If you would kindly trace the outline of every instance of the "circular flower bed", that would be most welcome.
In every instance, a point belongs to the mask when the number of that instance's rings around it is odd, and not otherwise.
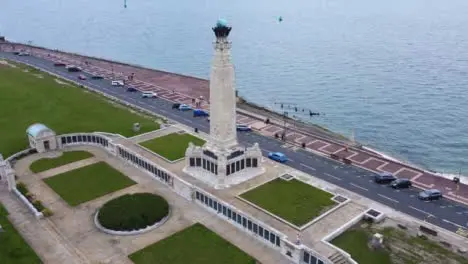
[[[149,193],[136,193],[134,194],[127,194],[107,202],[98,212],[97,219],[101,226],[107,229],[117,231],[131,231],[143,229],[159,222],[169,215],[169,205],[165,199],[157,195]]]

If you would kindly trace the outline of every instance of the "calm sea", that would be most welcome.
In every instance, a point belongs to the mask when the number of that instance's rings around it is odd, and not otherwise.
[[[355,139],[392,156],[428,169],[449,173],[468,173],[468,104],[468,0],[268,0],[238,0],[234,1],[202,0],[157,1],[153,0],[127,0],[128,8],[124,8],[124,0],[84,0],[76,1],[54,0],[0,0],[0,33],[15,41],[28,42],[38,45],[135,63],[155,68],[208,78],[213,36],[210,28],[220,16],[232,23],[233,59],[236,66],[237,86],[241,95],[254,102],[281,110],[274,102],[283,102],[326,114],[310,120],[348,136],[354,128]]]

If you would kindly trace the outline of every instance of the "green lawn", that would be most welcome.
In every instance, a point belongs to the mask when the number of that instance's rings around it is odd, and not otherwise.
[[[68,151],[63,153],[60,157],[54,158],[43,158],[36,161],[31,164],[30,168],[32,172],[37,173],[44,171],[62,166],[73,162],[89,158],[94,156],[92,154],[86,151]]]
[[[103,161],[95,164],[80,168],[51,177],[44,180],[47,185],[48,185],[66,201],[69,205],[74,206],[89,201],[107,194],[127,187],[136,183]]]
[[[139,144],[171,161],[174,161],[184,157],[185,156],[185,152],[190,142],[198,146],[204,145],[205,141],[190,134],[181,134],[173,133],[164,136],[153,139],[141,143]]]
[[[26,130],[30,125],[38,122],[46,125],[60,134],[76,132],[92,132],[97,131],[117,133],[127,136],[135,135],[131,126],[137,122],[141,124],[141,133],[151,131],[159,128],[159,124],[154,122],[153,118],[147,117],[131,112],[126,108],[120,105],[106,101],[102,96],[89,92],[75,86],[59,84],[55,81],[55,78],[41,72],[44,78],[38,78],[30,72],[26,73],[18,68],[2,66],[0,70],[0,106],[4,113],[0,119],[0,153],[7,157],[28,147],[28,143],[26,135]]]
[[[43,263],[36,254],[31,248],[24,240],[15,228],[9,221],[7,217],[8,213],[4,207],[0,203],[0,224],[5,232],[0,233],[0,263],[23,264],[30,264]]]
[[[197,223],[187,228],[141,250],[130,255],[129,258],[136,264],[183,264],[187,263],[194,264],[223,263],[221,264],[256,264],[255,260],[237,247],[219,236],[201,224]]]
[[[260,186],[245,193],[241,194],[241,197],[295,225],[299,227],[309,222],[326,210],[335,205],[335,202],[330,199],[334,196],[329,193],[302,182],[295,179],[288,181],[278,178]]]
[[[377,251],[369,249],[368,244],[370,238],[370,234],[364,231],[360,230],[348,230],[333,240],[332,243],[345,251],[350,254],[352,258],[360,264],[393,264],[390,257],[389,252],[381,250]]]

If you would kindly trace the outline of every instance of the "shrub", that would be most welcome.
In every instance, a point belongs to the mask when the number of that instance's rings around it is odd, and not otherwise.
[[[17,183],[16,187],[18,191],[24,195],[26,195],[28,192],[29,194],[29,192],[25,184],[21,182],[20,182],[18,183]]]
[[[43,210],[42,211],[43,215],[46,217],[52,216],[53,214],[53,212],[46,208]]]
[[[160,221],[169,214],[169,205],[165,199],[157,195],[149,193],[137,193],[135,194],[126,194],[108,202],[99,210],[98,217],[99,223],[105,228],[118,231],[129,231],[143,229]]]
[[[37,200],[32,203],[35,208],[40,212],[42,212],[45,208],[40,200]]]

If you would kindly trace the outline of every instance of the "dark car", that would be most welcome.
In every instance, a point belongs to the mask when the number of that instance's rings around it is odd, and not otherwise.
[[[125,90],[128,92],[138,92],[136,91],[138,90],[133,87],[129,87]]]
[[[83,70],[79,67],[71,65],[67,65],[66,68],[69,72],[80,72]]]
[[[374,181],[377,183],[388,183],[392,182],[397,179],[392,173],[387,172],[383,172],[376,175],[375,174]]]
[[[410,180],[406,178],[400,178],[393,181],[390,186],[395,189],[406,188],[408,188],[412,186],[412,184]]]
[[[208,117],[209,115],[209,113],[207,111],[199,109],[195,109],[193,112],[193,116],[196,117]]]
[[[21,53],[18,51],[13,52],[14,55],[19,55]]]
[[[179,108],[181,104],[179,103],[175,103],[172,105],[172,109],[179,109]]]
[[[95,75],[90,78],[94,80],[99,80],[104,78],[104,77],[99,75]]]
[[[64,63],[56,62],[58,63],[54,63],[54,66],[59,67],[64,67],[67,65]]]
[[[437,200],[441,198],[442,198],[443,195],[442,195],[441,191],[440,191],[436,189],[429,189],[424,191],[423,191],[418,194],[418,198],[422,200]]]
[[[236,130],[242,132],[248,132],[252,131],[251,127],[247,125],[241,124],[237,124],[236,126]]]

